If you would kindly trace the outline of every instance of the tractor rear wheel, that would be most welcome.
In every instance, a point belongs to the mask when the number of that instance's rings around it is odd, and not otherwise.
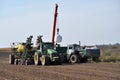
[[[14,64],[14,61],[15,59],[13,54],[10,54],[9,57],[9,64]]]
[[[40,59],[41,61],[42,66],[49,65],[50,65],[50,58],[46,55],[42,55]]]
[[[40,65],[40,61],[38,52],[35,52],[34,57],[34,64],[36,65]]]
[[[77,55],[74,55],[74,54],[70,56],[70,63],[77,63],[78,59]]]

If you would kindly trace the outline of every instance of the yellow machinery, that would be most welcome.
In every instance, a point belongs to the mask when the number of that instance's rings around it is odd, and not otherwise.
[[[20,43],[20,45],[19,43],[16,47],[15,45],[16,50],[18,53],[22,53],[25,52],[25,46]]]
[[[11,45],[12,52],[9,56],[9,63],[12,64],[16,64],[21,63],[19,64],[24,64],[28,65],[29,64],[33,64],[33,58],[35,51],[33,49],[33,43],[31,43],[32,41],[33,36],[29,36],[31,37],[28,37],[25,43],[16,43],[18,44],[14,43]]]

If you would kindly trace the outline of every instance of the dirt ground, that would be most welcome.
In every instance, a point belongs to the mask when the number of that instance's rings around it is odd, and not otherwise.
[[[43,66],[27,65],[29,66],[23,65],[12,65],[8,64],[8,53],[6,52],[1,52],[0,55],[0,80],[120,80],[120,64],[114,63],[88,63],[74,64],[70,65],[72,64],[55,65],[47,66]]]

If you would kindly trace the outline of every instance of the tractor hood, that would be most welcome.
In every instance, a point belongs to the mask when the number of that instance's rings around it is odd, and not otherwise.
[[[48,49],[47,52],[49,54],[57,53],[57,51],[53,49]]]

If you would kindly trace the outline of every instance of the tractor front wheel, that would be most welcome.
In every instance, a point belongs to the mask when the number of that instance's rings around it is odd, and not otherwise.
[[[71,55],[69,61],[71,63],[77,63],[78,60],[77,55]]]
[[[40,59],[41,61],[42,66],[49,65],[50,65],[50,58],[46,55],[42,55]]]
[[[38,52],[35,52],[34,57],[34,64],[36,65],[40,65],[40,61]]]

